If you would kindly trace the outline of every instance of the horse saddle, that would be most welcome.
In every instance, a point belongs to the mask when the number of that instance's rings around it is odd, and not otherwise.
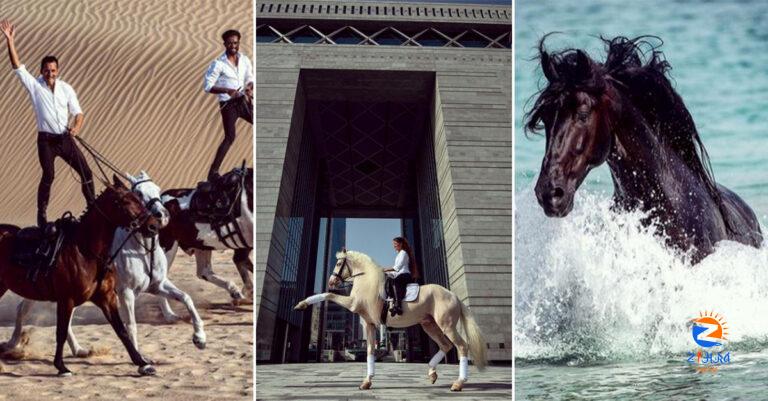
[[[23,267],[27,268],[27,278],[31,281],[35,281],[38,275],[41,271],[46,275],[55,264],[56,260],[63,243],[68,224],[75,221],[73,217],[69,214],[53,223],[49,223],[45,228],[40,228],[36,226],[22,228],[16,235],[14,249],[11,258],[13,262]]]
[[[406,292],[402,302],[411,302],[415,301],[418,297],[419,292],[420,288],[420,284],[416,283],[409,283],[406,287]],[[393,290],[394,292],[394,286],[385,286],[386,289],[384,297],[382,299],[386,301],[393,299],[394,297]]]
[[[213,182],[205,181],[199,182],[190,202],[189,209],[192,215],[193,220],[197,222],[209,223],[236,218],[239,214],[239,196],[241,189],[242,178],[240,173],[236,169],[231,172],[216,178]]]
[[[391,278],[387,277],[387,282],[384,286],[384,294],[380,294],[380,298],[384,300],[380,316],[380,320],[382,324],[386,325],[387,318],[391,309],[394,304],[394,285],[390,285]],[[402,302],[412,302],[417,300],[420,289],[420,284],[416,283],[409,283],[406,287],[405,295]]]

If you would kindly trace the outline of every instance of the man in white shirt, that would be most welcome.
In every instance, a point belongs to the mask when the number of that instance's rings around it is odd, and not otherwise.
[[[224,128],[224,139],[218,148],[208,174],[208,180],[211,181],[217,177],[222,162],[228,150],[234,141],[236,133],[236,122],[239,117],[253,124],[253,107],[252,103],[253,89],[253,70],[251,62],[248,57],[239,52],[239,47],[241,35],[237,30],[228,30],[222,34],[225,49],[224,53],[210,64],[205,74],[203,87],[205,92],[217,95]]]
[[[37,217],[38,227],[45,228],[47,221],[47,207],[50,196],[50,189],[54,180],[54,163],[56,156],[60,157],[78,173],[82,186],[82,192],[89,205],[95,198],[95,194],[91,171],[73,138],[82,129],[84,117],[74,90],[70,85],[58,79],[58,60],[53,56],[45,56],[41,62],[41,77],[34,78],[20,62],[14,43],[15,27],[9,21],[5,20],[0,23],[0,29],[6,37],[11,65],[16,75],[29,94],[35,112],[38,135],[37,141],[39,161],[42,169],[42,174],[38,189],[37,203],[38,209]],[[74,116],[70,124],[70,115]]]

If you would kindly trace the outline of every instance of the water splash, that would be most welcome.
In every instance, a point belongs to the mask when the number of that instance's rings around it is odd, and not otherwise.
[[[697,265],[691,266],[684,255],[665,246],[652,227],[644,227],[640,222],[644,215],[639,212],[612,212],[610,195],[582,190],[577,192],[573,212],[564,219],[546,218],[536,201],[532,185],[516,195],[515,284],[516,291],[515,352],[518,360],[577,365],[682,354],[695,348],[687,323],[702,311],[715,311],[725,316],[730,330],[730,349],[758,350],[768,346],[768,301],[768,244],[758,249],[727,240],[717,244],[716,251]]]

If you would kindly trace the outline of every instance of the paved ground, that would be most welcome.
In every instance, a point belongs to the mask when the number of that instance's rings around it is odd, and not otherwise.
[[[508,400],[512,398],[512,374],[510,366],[491,366],[481,373],[471,366],[469,371],[470,379],[466,384],[462,392],[453,392],[449,390],[452,382],[458,375],[458,365],[441,364],[438,369],[439,377],[435,384],[430,384],[426,376],[427,372],[427,364],[391,363],[376,363],[376,373],[371,390],[364,391],[357,389],[366,372],[366,363],[341,363],[265,365],[256,365],[256,399],[265,401],[280,400],[404,400],[412,401],[452,399],[481,401],[500,399]]]

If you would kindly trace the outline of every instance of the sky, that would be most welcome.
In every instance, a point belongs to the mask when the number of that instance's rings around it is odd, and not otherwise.
[[[348,218],[346,222],[346,249],[359,251],[371,256],[376,263],[381,266],[389,266],[393,265],[396,254],[392,246],[392,239],[397,236],[401,236],[401,223],[400,219],[356,219]]]

